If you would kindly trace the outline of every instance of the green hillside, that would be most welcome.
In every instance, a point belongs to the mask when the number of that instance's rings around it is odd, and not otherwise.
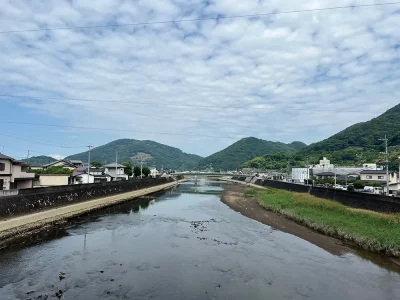
[[[267,155],[262,157],[258,157],[243,164],[242,167],[250,167],[262,169],[286,169],[288,164],[292,167],[303,166],[310,164],[316,164],[325,155],[332,163],[339,166],[359,166],[364,163],[373,163],[384,164],[384,155],[381,153],[385,151],[383,139],[387,134],[390,157],[390,169],[397,170],[398,168],[400,152],[400,104],[399,104],[378,117],[366,122],[358,123],[349,127],[342,131],[320,142],[314,143],[294,154],[287,153],[279,156]]]
[[[27,164],[38,165],[43,165],[48,164],[57,160],[49,156],[33,156],[35,157],[31,157],[28,159],[23,159],[20,161],[27,163]]]
[[[369,150],[382,151],[383,150],[383,142],[379,139],[383,139],[386,134],[389,140],[389,146],[393,146],[400,145],[400,104],[399,104],[378,117],[366,122],[358,123],[349,127],[342,131],[323,141],[312,144],[303,150],[302,153],[307,154],[318,154],[348,149],[348,148],[359,147]]]
[[[91,156],[91,161],[97,161],[103,163],[110,163],[115,162],[116,150],[118,150],[118,161],[119,163],[131,161],[134,157],[134,163],[139,164],[139,156],[145,157],[146,161],[145,164],[159,168],[164,167],[164,169],[189,169],[195,167],[202,157],[196,155],[184,153],[180,149],[161,144],[153,141],[144,141],[129,139],[120,139],[92,149]],[[87,163],[88,157],[87,151],[85,152],[69,156],[65,159],[72,160],[81,160]]]
[[[219,169],[226,170],[233,170],[237,168],[245,162],[258,156],[280,152],[295,152],[307,146],[303,143],[299,142],[294,142],[291,144],[283,144],[285,143],[267,141],[253,137],[249,137],[240,140],[223,150],[203,159],[199,163],[199,168],[202,169],[211,167],[218,171]]]

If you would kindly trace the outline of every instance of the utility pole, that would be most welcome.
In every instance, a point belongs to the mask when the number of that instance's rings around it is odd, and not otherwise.
[[[89,145],[85,147],[89,148],[88,149],[88,184],[90,184],[90,160],[91,150],[94,146]]]
[[[385,143],[385,152],[386,170],[386,195],[389,196],[389,169],[388,171],[389,163],[388,145],[388,140],[386,134],[384,139],[379,139],[380,141],[384,141]]]
[[[398,157],[399,159],[399,168],[398,179],[398,183],[400,183],[400,157]]]
[[[334,166],[334,188],[336,189],[337,180],[336,171],[335,164]]]
[[[140,161],[141,165],[141,178],[142,180],[142,175],[143,175],[142,171],[143,167],[143,160]]]
[[[29,162],[30,150],[26,150],[28,151],[27,156],[27,163],[29,166]]]
[[[4,151],[4,145],[1,145],[0,146],[2,146],[2,151],[0,153],[3,153]]]
[[[115,171],[116,176],[117,174],[117,166],[118,162],[117,164],[118,160],[118,150],[116,150],[116,156]]]

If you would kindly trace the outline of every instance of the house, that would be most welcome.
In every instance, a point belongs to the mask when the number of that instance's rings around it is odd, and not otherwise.
[[[314,174],[314,176],[318,179],[323,179],[334,178],[336,176],[335,173],[331,172],[322,172],[320,173]]]
[[[59,186],[68,185],[70,181],[70,175],[68,174],[40,174],[39,177],[39,185],[42,187],[55,186]]]
[[[28,166],[30,170],[43,170],[43,165],[39,164],[29,164]]]
[[[27,173],[27,165],[7,156],[0,153],[0,190],[24,189],[33,187],[33,180],[36,174],[32,173]]]
[[[114,177],[110,175],[105,173],[105,169],[103,168],[90,167],[90,174],[88,174],[88,169],[83,167],[78,170],[80,171],[74,173],[73,177],[72,184],[78,184],[82,183],[84,184],[91,183],[95,183],[112,181]]]
[[[117,163],[116,162],[114,163],[109,163],[111,164],[104,165],[105,173],[111,175],[114,179],[115,180],[126,180],[128,179],[128,175],[125,174],[125,166]]]
[[[380,183],[385,184],[387,183],[387,177],[386,170],[365,170],[360,172],[360,177],[361,181],[368,182]],[[398,174],[395,172],[389,172],[389,179],[388,177],[389,184],[396,183],[398,182]]]
[[[156,178],[161,176],[162,175],[161,172],[159,172],[156,168],[152,168],[151,167],[149,176],[153,178]]]
[[[76,168],[76,166],[70,162],[66,160],[59,160],[45,165],[43,165],[43,169],[47,169],[51,167],[60,167],[65,168],[71,170],[77,169]]]
[[[69,160],[69,164],[70,163],[76,167],[74,168],[79,168],[85,165],[84,164],[81,160]]]
[[[400,183],[390,183],[389,186],[389,196],[400,196]],[[384,191],[386,192],[386,187],[384,187]]]

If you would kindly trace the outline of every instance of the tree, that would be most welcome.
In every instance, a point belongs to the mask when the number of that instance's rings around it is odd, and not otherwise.
[[[356,191],[355,190],[354,186],[353,185],[349,185],[347,189],[347,191],[352,192]]]
[[[125,162],[121,164],[125,166],[125,171],[124,171],[128,176],[132,176],[132,171],[133,173],[132,167],[132,163],[130,162]]]
[[[365,183],[360,180],[356,180],[353,184],[354,188],[357,189],[363,189],[365,185]]]
[[[91,161],[91,166],[98,168],[102,167],[102,163],[101,163],[97,161],[93,161],[92,163]]]
[[[147,177],[148,177],[151,172],[149,168],[150,167],[144,166],[142,170],[144,176]]]
[[[133,173],[135,177],[139,177],[141,174],[141,168],[139,166],[135,166],[133,170]]]

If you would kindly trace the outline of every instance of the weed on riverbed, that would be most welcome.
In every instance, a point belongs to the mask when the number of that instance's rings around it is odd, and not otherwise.
[[[364,249],[389,255],[399,257],[400,255],[400,214],[385,214],[364,210],[354,209],[333,201],[317,198],[308,194],[290,192],[276,189],[260,190],[252,188],[246,190],[245,195],[249,195],[257,197],[259,204],[265,208],[282,214],[287,217],[322,233],[349,241],[353,242]]]

